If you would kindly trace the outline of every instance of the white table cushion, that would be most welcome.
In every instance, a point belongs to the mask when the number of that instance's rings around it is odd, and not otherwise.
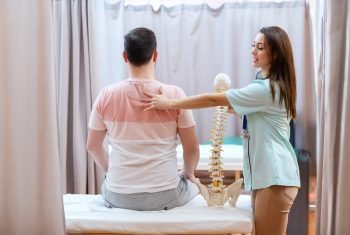
[[[223,150],[221,153],[223,165],[222,166],[224,170],[241,170],[243,169],[242,164],[243,166],[243,149],[242,145],[226,144],[225,144],[221,146]],[[210,145],[200,145],[200,159],[197,168],[197,170],[207,170],[210,168],[209,163],[209,158],[211,155],[212,146]],[[177,153],[178,169],[182,169],[183,161],[183,152],[182,145],[178,145],[177,149]]]
[[[199,195],[184,206],[169,210],[140,212],[131,210],[105,207],[101,195],[67,194],[63,196],[66,225],[66,229],[68,233],[87,233],[91,232],[100,233],[153,234],[216,234],[237,233],[241,234],[251,233],[253,229],[253,218],[250,205],[250,196],[244,195],[239,196],[236,209],[228,206],[220,207],[208,207],[203,198]]]

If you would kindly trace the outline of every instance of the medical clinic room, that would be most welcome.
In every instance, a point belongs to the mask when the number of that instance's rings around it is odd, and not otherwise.
[[[350,2],[346,0],[47,0],[1,0],[0,9],[0,235],[303,235],[350,235],[350,157]]]

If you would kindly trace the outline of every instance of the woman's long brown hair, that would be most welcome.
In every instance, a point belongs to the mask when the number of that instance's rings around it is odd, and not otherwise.
[[[287,112],[287,116],[292,118],[296,118],[296,80],[293,53],[290,41],[286,32],[282,29],[276,26],[260,28],[260,33],[264,34],[268,50],[267,52],[271,58],[271,64],[269,74],[271,92],[273,101],[275,100],[275,89],[274,84],[277,83],[280,88],[280,97],[279,104],[282,105],[284,101]]]

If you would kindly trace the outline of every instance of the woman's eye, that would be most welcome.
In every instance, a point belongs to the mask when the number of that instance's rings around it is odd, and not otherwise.
[[[259,50],[264,50],[264,47],[260,46],[261,45],[251,44],[251,47],[254,48],[258,49]]]

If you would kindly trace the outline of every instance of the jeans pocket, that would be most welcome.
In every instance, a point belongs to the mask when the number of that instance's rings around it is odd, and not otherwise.
[[[298,188],[296,187],[285,187],[284,192],[284,196],[290,200],[290,201],[294,201],[298,193]]]

